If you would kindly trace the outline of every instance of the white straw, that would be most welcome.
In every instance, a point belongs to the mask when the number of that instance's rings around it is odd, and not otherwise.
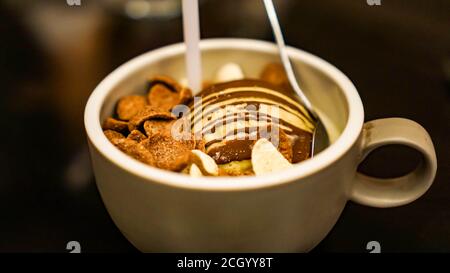
[[[186,46],[186,51],[185,58],[187,75],[189,87],[195,92],[201,90],[202,81],[202,77],[201,58],[199,46],[200,34],[199,20],[198,9],[198,0],[182,0],[183,21],[184,39]]]

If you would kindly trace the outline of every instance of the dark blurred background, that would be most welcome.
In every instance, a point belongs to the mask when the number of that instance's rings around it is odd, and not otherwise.
[[[90,93],[100,80],[119,65],[142,53],[165,45],[183,41],[179,0],[81,0],[81,6],[69,6],[65,0],[0,0],[0,116],[3,130],[0,136],[0,252],[66,252],[67,241],[79,241],[83,252],[133,252],[137,251],[121,234],[110,219],[97,191],[90,166],[83,123],[84,106]],[[369,5],[366,0],[275,0],[287,43],[315,54],[334,64],[353,80],[365,105],[366,120],[396,116],[414,119],[428,130],[436,147],[439,165],[435,183],[423,197],[409,205],[392,209],[376,209],[349,203],[336,226],[313,252],[366,252],[367,241],[380,241],[382,252],[450,252],[450,0],[380,0],[381,5]],[[261,0],[200,0],[202,37],[239,37],[273,40]],[[362,172],[383,177],[397,176],[412,170],[420,160],[418,153],[405,147],[393,146],[375,151],[360,168]]]

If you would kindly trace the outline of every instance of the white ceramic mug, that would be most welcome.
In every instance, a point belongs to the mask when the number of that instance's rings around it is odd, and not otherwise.
[[[90,97],[85,110],[85,123],[97,186],[108,211],[117,226],[128,240],[142,252],[277,252],[308,251],[318,244],[332,228],[338,219],[348,200],[373,207],[392,207],[410,203],[425,193],[432,183],[436,172],[436,156],[430,136],[420,125],[410,120],[398,118],[379,119],[365,123],[363,107],[357,91],[349,79],[332,65],[317,57],[295,48],[289,48],[288,52],[299,77],[302,87],[318,110],[334,142],[331,146],[313,158],[300,163],[289,169],[263,176],[241,177],[207,177],[195,178],[158,169],[136,161],[114,147],[102,133],[101,122],[113,113],[116,102],[120,97],[128,94],[145,92],[146,79],[151,75],[166,74],[178,79],[184,77],[184,44],[176,44],[152,51],[135,58],[116,69],[99,84]],[[247,77],[257,77],[263,66],[279,58],[276,47],[268,42],[243,39],[213,39],[201,41],[204,78],[211,78],[218,67],[227,62],[235,62],[241,65]],[[379,179],[366,176],[357,172],[357,166],[372,150],[387,144],[408,145],[424,155],[421,164],[412,172],[402,177],[391,179]]]

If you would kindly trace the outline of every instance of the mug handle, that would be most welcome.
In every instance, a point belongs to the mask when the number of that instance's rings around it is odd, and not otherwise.
[[[423,155],[423,159],[417,168],[410,173],[400,177],[394,178],[384,179],[367,176],[358,172],[356,174],[355,180],[350,195],[350,200],[360,204],[365,205],[382,208],[400,206],[412,202],[424,194],[432,184],[437,170],[437,161],[434,147],[431,138],[425,129],[420,125],[412,120],[400,118],[388,118],[370,121],[364,124],[363,129],[363,135],[361,151],[360,164],[366,156],[379,147],[391,144],[396,144],[405,145],[415,149]]]

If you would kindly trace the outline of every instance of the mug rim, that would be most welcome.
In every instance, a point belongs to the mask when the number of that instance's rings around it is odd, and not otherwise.
[[[134,58],[121,65],[103,79],[92,92],[85,107],[84,120],[88,140],[95,149],[115,165],[126,171],[142,178],[147,183],[157,182],[163,185],[196,190],[221,191],[233,191],[257,189],[276,186],[298,180],[309,176],[320,171],[341,158],[356,142],[361,132],[364,118],[364,112],[362,102],[356,89],[350,79],[334,66],[322,59],[312,54],[296,48],[288,47],[289,56],[316,68],[333,80],[341,89],[348,107],[348,116],[345,128],[333,144],[317,155],[311,158],[280,172],[276,172],[261,176],[212,177],[192,177],[182,174],[160,169],[140,162],[134,159],[117,149],[104,135],[100,121],[100,113],[106,98],[114,87],[130,74],[135,72],[150,63],[181,54],[185,51],[185,43],[177,43],[149,51]],[[277,53],[277,46],[273,43],[261,40],[234,38],[215,38],[201,40],[200,47],[202,51],[221,49],[238,49],[269,53]]]

